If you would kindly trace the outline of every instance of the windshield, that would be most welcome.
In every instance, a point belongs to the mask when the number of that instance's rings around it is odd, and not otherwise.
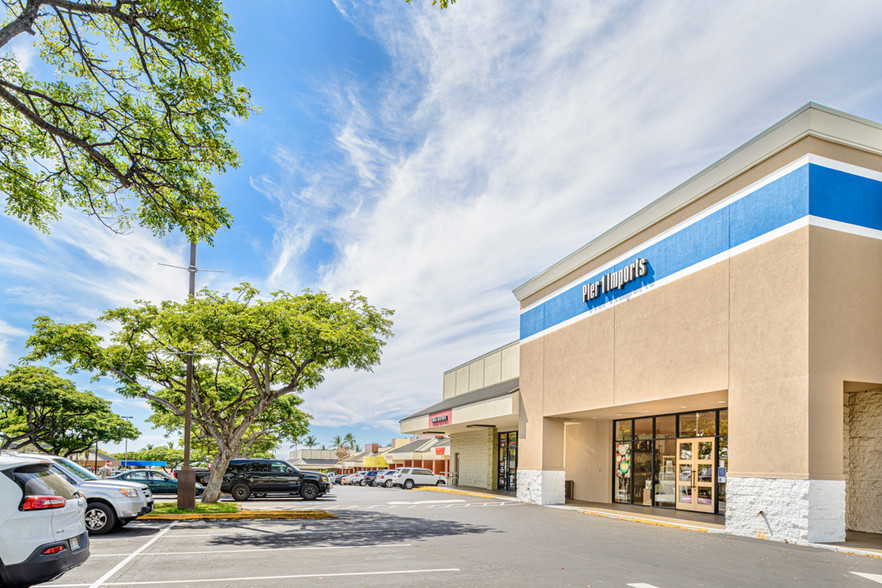
[[[52,459],[55,463],[66,471],[72,476],[82,481],[100,480],[100,478],[96,476],[91,472],[79,465],[71,461],[61,457],[53,457]]]

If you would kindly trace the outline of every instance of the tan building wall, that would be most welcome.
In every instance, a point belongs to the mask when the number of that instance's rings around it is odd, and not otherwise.
[[[443,399],[463,394],[518,377],[520,359],[517,340],[467,363],[444,373],[443,382]]]
[[[458,468],[459,468],[457,484],[461,486],[468,486],[487,489],[495,489],[496,437],[496,428],[481,428],[470,432],[454,434],[450,436],[451,444],[450,449],[451,459],[457,454],[459,455]]]

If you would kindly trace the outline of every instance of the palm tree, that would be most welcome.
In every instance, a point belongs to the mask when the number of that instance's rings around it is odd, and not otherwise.
[[[304,441],[304,444],[310,449],[319,443],[314,435],[308,435]]]
[[[335,447],[340,447],[344,445],[343,437],[339,435],[337,435],[332,438],[331,444]]]
[[[354,437],[351,433],[347,433],[343,438],[343,443],[347,446],[352,449],[356,449],[356,442]]]

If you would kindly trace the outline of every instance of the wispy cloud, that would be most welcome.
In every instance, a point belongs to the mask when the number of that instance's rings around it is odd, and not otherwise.
[[[517,337],[518,318],[511,288],[566,255],[810,99],[867,116],[879,115],[880,90],[878,74],[880,5],[858,1],[832,5],[820,2],[709,4],[697,2],[626,3],[586,2],[462,2],[443,12],[424,6],[364,5],[337,1],[338,10],[382,44],[394,62],[377,103],[366,104],[371,95],[354,86],[341,94],[337,142],[352,184],[336,199],[351,206],[351,213],[321,217],[322,231],[334,241],[339,256],[322,268],[321,287],[339,293],[358,287],[375,304],[396,308],[396,338],[388,345],[383,366],[373,374],[334,373],[319,391],[307,393],[307,407],[322,425],[377,419],[393,421],[440,398],[442,371]],[[339,165],[309,170],[314,180],[298,192],[302,195],[341,175]],[[289,271],[303,274],[315,269],[296,264],[306,245],[297,241],[284,258]],[[279,234],[291,234],[291,219],[282,219]]]

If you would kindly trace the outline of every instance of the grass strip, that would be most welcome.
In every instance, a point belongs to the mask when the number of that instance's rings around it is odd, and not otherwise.
[[[194,509],[179,509],[176,502],[155,502],[152,514],[207,514],[230,513],[238,513],[238,508],[236,504],[224,503],[219,503],[209,504],[197,502]]]

